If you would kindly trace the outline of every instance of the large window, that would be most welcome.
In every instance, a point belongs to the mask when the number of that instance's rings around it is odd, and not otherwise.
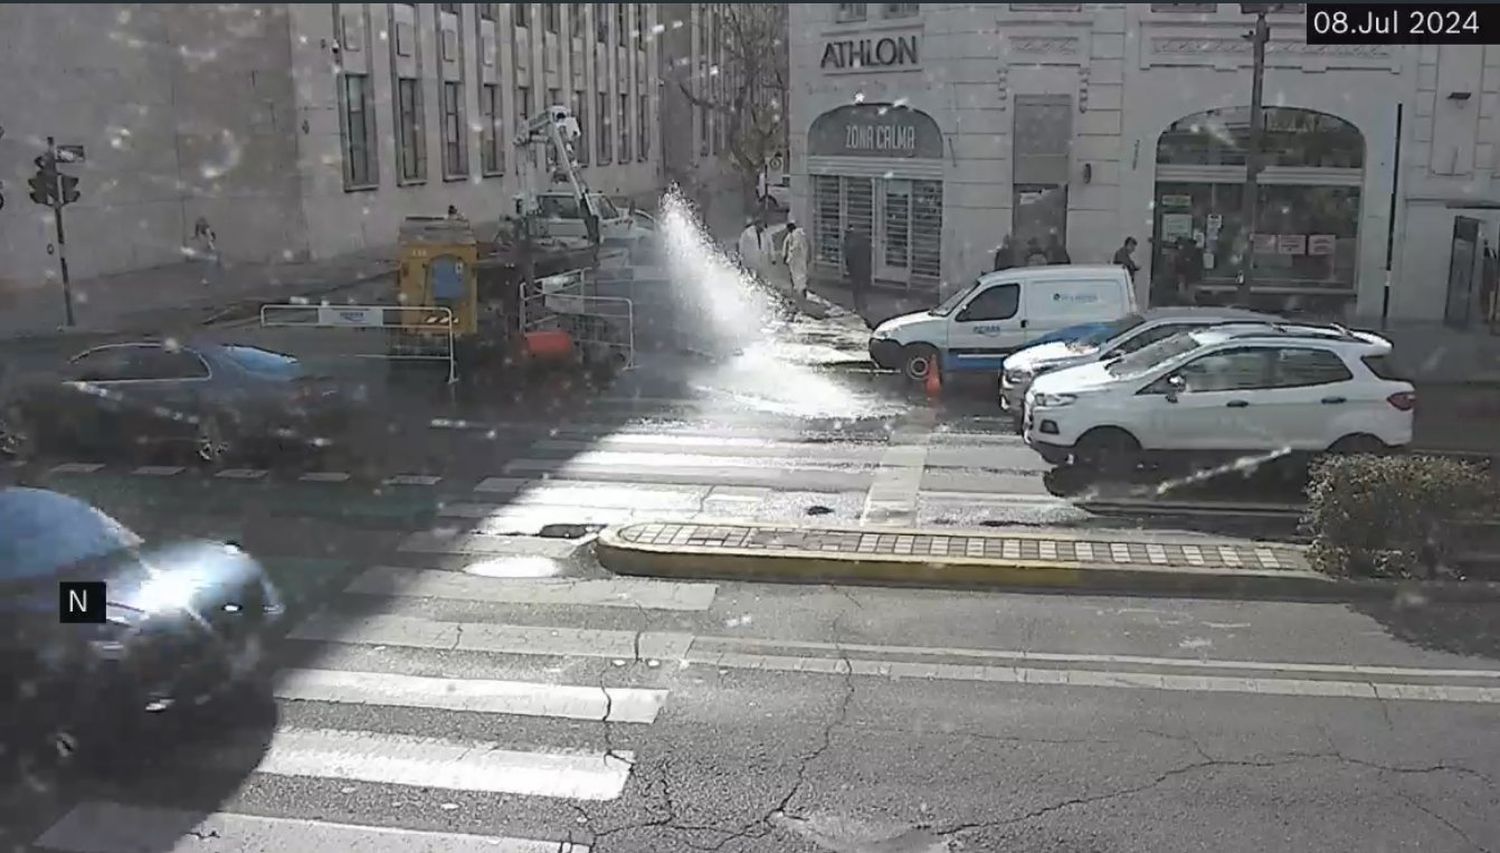
[[[1268,107],[1263,109],[1262,165],[1268,167],[1362,168],[1364,159],[1364,142],[1361,134],[1355,126],[1335,116],[1297,108]],[[1249,108],[1238,107],[1195,114],[1173,123],[1162,133],[1157,146],[1157,164],[1162,165],[1244,165],[1249,137]]]
[[[497,18],[498,4],[492,3],[478,4],[479,15],[482,20],[495,21]]]
[[[896,18],[913,17],[918,15],[920,10],[920,4],[912,3],[892,3],[888,4],[883,4],[883,16],[886,18]]]
[[[603,3],[597,3],[593,5],[594,13],[595,39],[598,44],[608,44],[608,12],[609,4]]]
[[[617,117],[619,140],[619,162],[624,163],[631,158],[630,143],[630,96],[624,92],[617,96],[619,105]]]
[[[845,22],[862,21],[866,19],[867,15],[867,4],[835,4],[835,20],[839,22]]]
[[[557,34],[560,30],[560,11],[557,3],[553,3],[542,4],[543,9],[544,27],[547,32]]]
[[[645,32],[647,19],[646,8],[645,4],[633,4],[635,24],[634,33],[634,43],[637,50],[645,50]]]
[[[588,165],[590,158],[590,151],[587,133],[586,112],[587,105],[585,92],[581,90],[574,90],[572,97],[572,110],[579,127],[579,135],[575,145],[575,160],[581,166]]]
[[[502,173],[504,166],[502,147],[503,143],[502,108],[499,86],[493,84],[484,84],[480,89],[481,139],[481,170],[484,175],[496,175]]]
[[[531,4],[523,3],[513,4],[512,17],[514,27],[529,28],[531,20]]]
[[[515,91],[515,126],[519,135],[529,123],[532,113],[531,91],[529,87],[518,86]],[[535,150],[533,146],[527,146],[528,161],[533,165],[535,164]]]
[[[584,4],[571,3],[567,5],[569,38],[581,38],[583,34],[583,16]]]
[[[463,112],[463,84],[456,81],[443,81],[443,92],[443,169],[445,178],[461,178],[468,174],[466,136],[467,127]]]
[[[399,78],[397,82],[397,103],[399,125],[397,137],[400,177],[403,182],[422,182],[427,178],[423,109],[420,80],[415,78]]]
[[[601,125],[597,131],[598,146],[597,144],[598,157],[600,165],[608,165],[612,160],[612,141],[610,133],[611,126],[609,98],[608,94],[604,92],[598,92],[596,99],[596,117]]]
[[[346,189],[368,188],[376,184],[373,96],[368,75],[358,74],[343,74],[344,143],[345,183]]]
[[[616,42],[619,47],[624,47],[628,44],[626,40],[628,27],[627,22],[627,14],[628,8],[626,4],[620,3],[614,4],[615,10]]]
[[[649,96],[643,93],[638,96],[637,130],[638,134],[638,160],[645,161],[649,159],[650,145],[650,135],[649,131],[650,125]]]

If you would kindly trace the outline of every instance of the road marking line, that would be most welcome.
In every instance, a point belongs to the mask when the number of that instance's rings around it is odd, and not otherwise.
[[[1254,550],[1258,559],[1265,568],[1276,569],[1281,567],[1279,561],[1276,556],[1271,550],[1263,548],[1258,548]]]
[[[861,524],[914,523],[934,424],[934,414],[929,410],[925,410],[893,431],[889,445],[879,459],[860,517]]]
[[[460,555],[543,557],[557,559],[567,558],[584,545],[584,541],[544,537],[482,534],[469,532],[447,533],[441,531],[413,532],[398,545],[397,552],[410,553]]]
[[[714,584],[635,579],[582,580],[574,579],[497,579],[446,571],[429,571],[394,567],[378,566],[368,570],[349,584],[345,592],[373,595],[454,599],[479,602],[532,605],[565,605],[622,607],[680,611],[705,611],[711,608],[718,587]]]
[[[398,475],[387,478],[381,482],[385,485],[404,485],[431,486],[435,485],[441,481],[443,477],[428,475],[417,475],[406,474],[402,475]]]
[[[1128,563],[1132,560],[1129,550],[1128,544],[1124,543],[1111,543],[1109,547],[1112,560],[1117,563]]]
[[[440,832],[219,812],[205,815],[201,812],[137,806],[98,801],[80,802],[33,843],[39,848],[77,853],[131,853],[147,849],[169,853],[213,853],[231,850],[357,850],[361,853],[408,853],[417,849],[429,853],[588,853],[589,847],[569,842]]]
[[[773,470],[834,471],[868,470],[874,467],[875,462],[858,460],[834,461],[799,459],[788,457],[768,457],[623,451],[584,451],[563,459],[519,458],[506,463],[500,470],[505,474],[533,471],[542,472],[568,472],[602,468],[650,471],[655,472],[697,468],[709,469],[726,468],[768,468]]]
[[[1015,650],[883,645],[751,638],[734,636],[700,636],[693,639],[694,648],[705,645],[807,650],[825,652],[863,652],[880,655],[921,655],[1033,662],[1123,665],[1278,672],[1314,673],[1366,678],[1377,676],[1436,678],[1446,677],[1500,680],[1500,670],[1403,667],[1380,665],[1257,661],[1079,653],[1034,652]]]
[[[574,656],[634,660],[638,651],[641,658],[676,660],[686,653],[693,637],[688,633],[565,628],[481,623],[443,622],[416,617],[388,615],[362,616],[318,615],[303,622],[288,635],[290,639],[358,645],[382,645],[519,655]]]
[[[131,474],[140,476],[163,477],[173,476],[182,472],[186,469],[182,466],[141,466],[134,469]]]
[[[348,780],[472,792],[503,793],[597,801],[616,800],[627,781],[634,753],[622,752],[607,753],[574,751],[526,752],[501,749],[499,743],[458,741],[438,738],[325,729],[278,728],[265,748],[259,763],[249,762],[256,772],[281,776]],[[209,763],[245,767],[245,749],[230,746],[209,751]]]
[[[348,481],[352,476],[344,472],[309,472],[301,475],[298,479],[304,482],[320,482],[335,483]]]
[[[1241,566],[1241,561],[1238,553],[1233,546],[1222,546],[1218,546],[1218,551],[1222,561],[1228,566],[1235,567]]]
[[[857,675],[1076,687],[1101,687],[1199,692],[1227,692],[1271,695],[1500,704],[1500,688],[1456,685],[1399,684],[1362,681],[1202,675],[953,664],[835,658],[813,658],[728,652],[719,654],[689,655],[686,662],[728,668],[806,673],[841,674],[847,672]]]
[[[1153,543],[1149,543],[1145,546],[1150,563],[1158,565],[1164,565],[1168,562],[1165,550],[1161,545]]]
[[[564,685],[504,680],[436,678],[367,671],[292,669],[279,672],[273,694],[281,699],[365,705],[436,709],[481,713],[603,721],[613,722],[647,724],[653,722],[668,696],[665,690]]]
[[[51,468],[47,473],[52,474],[79,474],[94,473],[104,468],[104,464],[100,463],[62,463]]]
[[[259,479],[268,475],[269,471],[261,469],[226,469],[218,472],[214,475],[216,478],[229,479]]]
[[[1205,564],[1205,559],[1199,547],[1195,545],[1182,545],[1181,547],[1188,564],[1195,566],[1201,566]]]

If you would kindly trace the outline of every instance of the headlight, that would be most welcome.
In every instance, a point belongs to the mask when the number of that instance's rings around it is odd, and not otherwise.
[[[1025,368],[1010,369],[1005,371],[1005,378],[1012,383],[1029,381],[1034,375],[1033,370]]]
[[[1034,405],[1039,407],[1054,408],[1069,405],[1076,401],[1076,395],[1063,393],[1056,394],[1044,393],[1039,393],[1034,396],[1033,401]]]

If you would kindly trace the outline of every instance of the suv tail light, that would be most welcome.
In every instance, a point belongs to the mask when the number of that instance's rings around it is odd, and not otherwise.
[[[1398,410],[1403,411],[1411,411],[1416,405],[1417,398],[1415,392],[1398,392],[1391,395],[1386,399],[1388,403]]]

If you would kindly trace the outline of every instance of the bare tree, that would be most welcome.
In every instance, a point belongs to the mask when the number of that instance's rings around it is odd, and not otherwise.
[[[708,56],[721,58],[716,65],[711,58],[705,69],[695,69],[691,75],[678,75],[677,82],[688,101],[715,116],[726,125],[727,144],[721,151],[740,178],[741,191],[747,204],[755,201],[756,181],[772,155],[783,150],[786,144],[785,112],[788,87],[787,8],[785,4],[718,4],[717,45],[708,45]]]

